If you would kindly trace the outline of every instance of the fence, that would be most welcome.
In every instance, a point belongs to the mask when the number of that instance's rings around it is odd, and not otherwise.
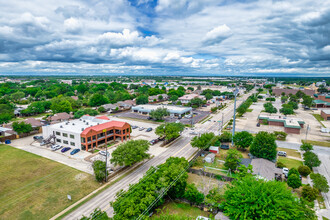
[[[16,135],[14,134],[11,135],[2,137],[0,137],[0,142],[5,142],[5,140],[12,140],[16,139]]]
[[[202,175],[216,179],[220,179],[226,181],[230,181],[234,180],[234,178],[222,175],[212,173],[205,171],[201,169],[196,169],[190,168],[189,171],[191,173],[199,175]]]

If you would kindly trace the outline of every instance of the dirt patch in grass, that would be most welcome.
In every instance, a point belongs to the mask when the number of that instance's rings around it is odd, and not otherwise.
[[[95,181],[93,176],[56,162],[12,147],[7,145],[0,145],[0,207],[0,219],[48,219],[96,189],[101,185]],[[71,195],[72,201],[67,200],[67,195]]]

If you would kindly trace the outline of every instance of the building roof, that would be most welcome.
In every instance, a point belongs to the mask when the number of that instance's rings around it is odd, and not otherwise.
[[[300,124],[305,124],[305,123],[302,119],[298,118],[290,117],[279,115],[268,115],[260,114],[258,117],[258,119],[264,119],[268,121],[280,122],[284,123],[284,127],[295,128],[299,128],[300,130]]]
[[[253,174],[261,176],[267,179],[268,180],[273,180],[275,177],[275,173],[282,173],[282,170],[278,168],[275,167],[275,163],[272,162],[268,160],[262,158],[258,158],[256,159],[252,159],[251,164],[253,167]]]
[[[194,98],[203,98],[205,97],[198,95],[200,94],[187,94],[189,95],[185,95],[179,98],[179,100],[190,100]]]
[[[215,158],[215,154],[214,153],[210,153],[204,158],[209,158],[214,159]]]
[[[107,116],[103,115],[104,116],[100,116],[96,117],[97,119],[110,120]]]
[[[183,114],[192,110],[192,108],[191,107],[187,107],[174,105],[158,105],[147,104],[143,105],[140,105],[132,107],[132,110],[137,110],[141,112],[145,112],[149,113],[153,110],[155,110],[158,108],[165,108],[172,114]]]
[[[32,127],[41,127],[43,125],[40,120],[38,120],[34,118],[29,118],[25,120],[25,123],[30,124],[31,124]]]
[[[63,113],[58,113],[53,116],[49,116],[48,119],[52,121],[65,120],[67,120],[73,117],[73,116],[65,112],[61,112]]]
[[[320,111],[324,112],[326,114],[330,114],[330,109],[324,109]]]
[[[326,104],[324,105],[330,106],[330,102],[325,101],[321,100],[314,100],[312,101],[316,104]]]
[[[111,127],[117,127],[121,128],[125,126],[127,124],[128,126],[128,123],[119,121],[112,121],[108,122],[92,126],[85,129],[81,134],[87,135],[85,134],[87,134],[92,130],[98,132]]]
[[[251,165],[252,159],[246,158],[241,158],[240,163],[241,165],[245,165],[247,168],[250,163]]]

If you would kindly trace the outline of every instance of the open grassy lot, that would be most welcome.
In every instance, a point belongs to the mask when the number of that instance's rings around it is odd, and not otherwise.
[[[303,165],[303,162],[298,160],[293,159],[284,157],[280,157],[279,156],[278,161],[282,162],[285,166],[285,167],[290,168],[288,169],[294,168],[298,169],[299,166]]]
[[[330,147],[330,141],[325,142],[319,141],[306,140],[306,142],[305,140],[301,142],[305,142],[312,144],[313,145],[328,147]]]
[[[157,209],[156,208],[156,213],[154,214],[152,218],[159,217],[167,214],[168,215],[174,215],[182,217],[187,217],[187,219],[195,219],[199,216],[209,217],[207,216],[211,215],[207,212],[203,211],[198,208],[191,206],[188,204],[182,203],[178,203],[171,201],[172,202],[168,202],[170,201],[166,202],[161,206]]]
[[[320,123],[322,127],[327,127],[320,121],[324,121],[324,119],[320,116],[322,115],[316,114],[312,114],[315,118],[318,122],[319,120],[319,124]]]
[[[279,148],[278,146],[277,151],[285,151],[287,154],[287,156],[293,156],[291,157],[301,158],[301,154],[296,150],[295,149]]]
[[[80,199],[100,186],[95,180],[93,176],[64,165],[36,155],[17,149],[7,145],[0,145],[0,207],[0,219],[48,219]],[[72,201],[67,200],[67,195],[71,195]]]

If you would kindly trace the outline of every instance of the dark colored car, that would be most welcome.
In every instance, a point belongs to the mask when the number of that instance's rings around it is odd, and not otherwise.
[[[148,132],[152,131],[152,128],[148,128],[147,127],[146,132]]]
[[[255,126],[260,127],[260,123],[256,123],[258,124]]]
[[[135,129],[139,127],[137,126],[135,126],[135,125],[130,128]]]
[[[225,149],[228,150],[229,149],[229,145],[222,144],[220,147],[221,149]]]
[[[44,138],[41,136],[33,136],[34,141],[35,140],[40,140]]]
[[[160,141],[158,139],[154,139],[149,142],[151,145],[157,144],[156,143]]]
[[[147,119],[150,120],[154,119],[153,118],[149,116]]]
[[[68,147],[66,147],[62,149],[61,152],[63,153],[70,150],[72,148]]]
[[[70,154],[73,155],[79,152],[81,150],[79,149],[75,149],[71,151]]]

